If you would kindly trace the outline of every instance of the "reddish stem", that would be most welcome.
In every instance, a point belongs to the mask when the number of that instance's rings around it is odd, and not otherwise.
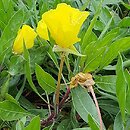
[[[55,119],[57,115],[55,112],[52,112],[50,116],[45,120],[43,120],[41,121],[41,125],[44,127],[50,125],[52,122],[53,124],[53,122]],[[70,92],[70,88],[68,87],[66,92],[61,101],[59,104],[59,106],[58,113],[64,104],[66,100],[69,96]]]
[[[98,115],[100,122],[100,130],[103,130],[103,123],[100,110],[99,107],[98,102],[95,95],[94,91],[92,86],[89,86],[88,89],[91,93],[94,101],[97,109]]]
[[[69,96],[70,92],[70,88],[68,87],[66,92],[61,101],[59,104],[59,108],[61,108],[65,102],[66,100]]]
[[[53,122],[55,118],[55,113],[53,111],[50,116],[45,120],[43,120],[42,119],[41,124],[43,127],[47,126]]]

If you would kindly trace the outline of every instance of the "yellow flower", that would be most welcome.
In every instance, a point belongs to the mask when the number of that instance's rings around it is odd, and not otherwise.
[[[89,12],[85,11],[81,11],[78,9],[72,8],[71,6],[64,3],[59,3],[61,4],[58,4],[56,9],[53,9],[44,13],[42,16],[42,19],[45,23],[46,24],[51,36],[55,41],[57,45],[63,48],[70,48],[70,49],[74,48],[73,45],[75,43],[81,40],[78,38],[78,34],[83,23],[88,16],[89,14]],[[39,28],[39,32],[42,31],[42,27],[41,30]]]
[[[49,40],[48,31],[47,27],[44,21],[42,20],[41,19],[38,23],[37,29],[36,30],[39,36],[44,39],[47,40]]]
[[[33,29],[29,26],[28,25],[24,25],[23,24],[22,29],[19,30],[16,38],[13,45],[13,53],[18,54],[22,53],[24,48],[23,47],[24,41],[25,43],[25,45],[27,49],[32,48],[34,44],[34,39],[35,39],[37,35]]]

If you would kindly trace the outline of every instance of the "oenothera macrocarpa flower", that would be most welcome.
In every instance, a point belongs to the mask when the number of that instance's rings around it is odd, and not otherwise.
[[[75,47],[72,45],[80,41],[80,38],[78,38],[78,34],[83,23],[88,16],[89,14],[89,12],[85,11],[81,11],[78,9],[72,8],[71,6],[64,3],[59,3],[61,4],[58,4],[56,9],[53,9],[46,12],[42,15],[42,20],[38,22],[37,32],[41,38],[48,40],[49,39],[48,34],[44,34],[48,32],[49,29],[50,35],[53,39],[54,39],[56,43],[59,47],[57,50],[63,50],[63,51],[67,49],[74,50],[75,50]]]
[[[28,49],[33,47],[34,43],[34,39],[35,39],[37,35],[35,31],[31,27],[27,25],[23,25],[21,29],[19,30],[16,38],[13,45],[13,53],[18,54],[22,53],[24,49],[24,43],[27,49]]]

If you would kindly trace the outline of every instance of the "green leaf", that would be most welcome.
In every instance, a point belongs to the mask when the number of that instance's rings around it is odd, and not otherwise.
[[[7,80],[1,87],[0,92],[2,97],[5,98],[5,94],[8,93],[9,86],[9,82],[10,78],[11,77],[7,76]]]
[[[71,124],[70,119],[66,119],[64,120],[58,125],[57,130],[71,130],[72,128]]]
[[[30,52],[30,62],[32,70],[35,70],[35,65],[36,63],[40,65],[44,63],[43,62],[48,50],[48,46],[39,46],[41,47],[31,49]]]
[[[10,121],[17,120],[25,116],[30,115],[30,114],[21,107],[13,102],[7,101],[8,100],[1,102],[0,103],[0,118],[5,121]]]
[[[96,84],[98,87],[98,88],[102,89],[102,90],[107,92],[114,93],[115,95],[116,91],[116,76],[115,75],[112,75],[108,76],[97,76],[93,77],[96,79],[94,80]]]
[[[117,115],[117,114],[119,111],[119,106],[117,102],[117,100],[108,99],[110,98],[108,96],[104,97],[103,99],[101,99],[98,101],[99,103],[100,108],[103,108],[101,109],[107,112],[112,115]],[[109,107],[108,108],[108,106],[109,106]]]
[[[116,28],[112,30],[106,34],[104,38],[96,40],[96,42],[91,42],[91,43],[87,45],[86,50],[85,48],[84,52],[86,56],[84,59],[82,57],[81,60],[80,65],[83,66],[84,73],[85,72],[95,71],[96,69],[98,70],[103,58],[104,58],[104,56],[107,50],[107,46],[109,46],[111,42],[112,42],[114,38],[118,36],[119,30],[119,28]],[[85,59],[86,57],[86,61]],[[84,66],[85,64],[85,68]]]
[[[113,18],[110,18],[110,19],[104,28],[100,35],[98,39],[102,39],[110,27],[110,26],[112,22]]]
[[[11,1],[12,0],[1,0],[1,4],[3,4],[3,10],[5,10],[5,12],[8,11]]]
[[[103,23],[99,20],[97,20],[94,26],[94,29],[100,31],[102,31],[105,27]]]
[[[25,74],[29,84],[33,90],[40,98],[46,102],[46,101],[39,93],[32,80],[31,72],[30,61],[30,56],[28,50],[27,51],[26,47],[24,43],[24,57],[26,61],[25,64],[24,68],[25,66]]]
[[[19,105],[19,103],[17,102],[18,101],[14,99],[13,96],[9,95],[11,94],[6,93],[4,99],[14,103]]]
[[[43,108],[39,109],[37,109],[33,108],[35,109],[31,108],[33,109],[28,109],[29,112],[34,115],[39,115],[40,118],[46,118],[46,116],[48,113],[48,109],[41,109]]]
[[[8,71],[10,75],[15,76],[15,75],[23,73],[23,62],[24,60],[22,56],[16,55],[14,55],[10,58],[9,69]]]
[[[36,71],[36,77],[38,81],[39,84],[43,89],[44,90],[49,93],[54,92],[56,89],[55,79],[49,74],[43,70],[40,66],[36,64],[35,73]]]
[[[118,113],[115,118],[114,125],[114,130],[124,130],[124,128],[122,120],[121,115],[122,114]]]
[[[122,1],[120,0],[111,0],[107,1],[109,0],[104,0],[103,4],[105,5],[108,4],[117,4]]]
[[[93,32],[91,32],[91,34],[89,38],[87,39],[88,45],[87,45],[85,50],[84,51],[84,55],[85,53],[86,57],[80,57],[80,66],[84,66],[84,63],[86,59],[87,56],[88,58],[88,52],[87,54],[88,48],[89,46],[90,50],[92,46],[93,47],[95,42],[98,40],[98,39],[95,33]]]
[[[41,17],[42,15],[42,14],[46,12],[48,10],[49,10],[48,0],[43,0],[45,1],[39,1],[39,10],[40,8],[39,13]]]
[[[13,4],[13,1],[11,0],[1,0],[0,3],[0,27],[2,30],[3,32],[3,30],[6,26],[8,23],[10,19],[13,15],[15,12]]]
[[[33,90],[34,92],[38,93],[38,92],[34,84],[33,83],[31,75],[31,71],[30,62],[30,56],[28,51],[25,46],[24,44],[24,57],[26,61],[25,64],[25,74],[27,79],[29,83],[29,84]]]
[[[18,30],[23,22],[23,10],[19,9],[21,10],[19,10],[12,16],[4,30],[0,39],[0,45],[1,43],[0,48],[0,55],[3,51],[4,50],[8,48],[12,46],[9,46],[13,43],[12,42],[14,39],[18,31]]]
[[[123,63],[121,55],[119,54],[118,62],[116,68],[117,79],[116,82],[116,93],[118,100],[119,105],[121,112],[121,114],[123,122],[125,122],[125,114],[126,100],[126,85],[128,84],[126,84],[124,72],[123,67]]]
[[[119,24],[120,27],[130,27],[130,17],[127,17],[123,18]]]
[[[72,105],[70,117],[72,127],[75,128],[79,127],[79,125],[76,115],[77,114],[75,109],[74,108],[74,107],[72,103],[71,107]]]
[[[100,69],[101,69],[106,66],[110,63],[111,63],[112,60],[117,57],[118,53],[121,52],[122,52],[129,49],[130,47],[130,37],[125,37],[123,38],[122,38],[114,42],[110,45],[111,46],[107,48],[105,53],[100,64]]]
[[[92,115],[88,115],[88,123],[91,129],[94,130],[99,130],[99,126],[97,126],[96,122],[95,122],[91,116]]]
[[[29,124],[24,130],[40,130],[40,118],[41,117],[37,116],[33,118]]]
[[[26,0],[27,6],[29,9],[30,7],[30,11],[33,7],[36,7],[35,2],[35,0]]]
[[[128,89],[127,87],[127,92],[126,95],[127,93],[126,98],[126,108],[129,114],[130,114],[130,75],[128,71],[126,69],[125,74],[125,76],[127,81]]]
[[[118,35],[119,37],[119,33],[120,29],[118,26],[117,28],[115,28],[110,31],[103,37],[101,37],[103,38],[99,40],[96,45],[98,48],[109,46]]]
[[[89,4],[91,0],[85,0],[83,4],[80,8],[80,10],[84,11],[87,7]]]
[[[122,1],[122,3],[126,8],[130,10],[130,5],[125,3]]]
[[[90,114],[93,118],[95,122],[99,125],[99,123],[100,125],[98,116],[97,111],[95,105],[93,101],[89,95],[87,91],[87,89],[83,88],[80,86],[76,87],[78,88],[73,88],[71,91],[72,97],[72,101],[75,108],[78,113],[84,121],[88,123],[88,114]]]
[[[87,61],[84,63],[86,63],[84,68],[83,71],[86,72],[90,72],[95,70],[99,68],[98,67],[102,59],[104,51],[105,51],[105,47],[103,48],[96,48],[91,47],[90,49],[89,47],[87,54],[87,59],[86,57]],[[93,50],[91,49],[93,48]]]
[[[109,25],[110,27],[109,23],[110,25],[112,21],[113,24],[112,19],[112,14],[111,16],[112,12],[111,14],[107,7],[105,7],[101,9],[101,12],[99,16],[100,21],[105,25],[103,26],[108,26]]]
[[[96,22],[101,10],[102,6],[103,0],[101,0],[101,1],[98,6],[95,14],[91,22],[91,23],[88,28],[83,39],[82,46],[81,44],[81,49],[84,55],[84,49],[85,49],[87,44],[89,44],[88,41],[89,38],[92,32],[92,30]]]

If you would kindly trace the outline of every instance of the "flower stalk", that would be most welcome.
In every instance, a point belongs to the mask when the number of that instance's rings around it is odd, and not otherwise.
[[[58,79],[57,86],[55,94],[55,111],[57,115],[59,111],[59,102],[60,88],[60,83],[62,75],[63,66],[64,64],[65,56],[64,51],[61,55],[61,59],[59,71],[58,75]]]
[[[98,115],[100,123],[100,130],[103,130],[103,123],[100,110],[99,107],[98,102],[95,95],[94,91],[92,86],[88,86],[88,91],[91,92],[93,99],[95,103]]]

